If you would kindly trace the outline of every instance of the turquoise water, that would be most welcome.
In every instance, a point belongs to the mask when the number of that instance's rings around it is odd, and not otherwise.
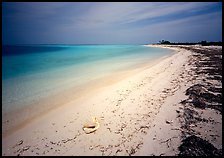
[[[64,90],[68,89],[72,86],[78,86],[111,74],[124,71],[136,65],[168,55],[174,52],[168,49],[146,47],[141,45],[27,45],[19,46],[3,46],[2,63],[2,86],[3,84],[2,93],[2,107],[3,113],[7,113],[8,111],[28,105],[39,101],[43,98],[49,97],[53,94],[59,93]]]

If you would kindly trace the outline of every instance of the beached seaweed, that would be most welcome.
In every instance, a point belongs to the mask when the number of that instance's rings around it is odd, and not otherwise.
[[[208,82],[209,80],[221,82],[222,78],[222,49],[210,48],[205,48],[181,47],[182,48],[195,52],[194,57],[194,59],[191,64],[196,66],[191,70],[195,72],[195,75],[196,79],[200,79],[197,76],[206,75],[206,80],[201,80],[201,84],[197,84],[193,85],[186,90],[186,95],[189,95],[189,98],[181,102],[183,104],[189,103],[190,106],[194,106],[195,107],[204,109],[205,108],[209,108],[217,110],[222,113],[222,87],[218,87],[215,85]]]
[[[185,134],[194,134],[195,132],[194,130],[190,129],[191,124],[192,125],[196,125],[197,127],[197,123],[200,122],[204,122],[208,123],[210,121],[204,118],[201,118],[201,116],[199,116],[198,112],[191,108],[186,107],[185,106],[183,115],[184,121],[184,123],[181,128],[186,130],[187,131],[182,131],[183,136],[184,134],[183,139],[185,136]]]
[[[186,93],[189,97],[186,99],[179,102],[184,105],[183,119],[184,119],[182,127],[182,143],[179,147],[179,152],[180,150],[179,156],[222,156],[222,150],[219,150],[212,145],[212,144],[205,140],[194,135],[198,135],[195,130],[190,127],[197,127],[198,122],[208,123],[212,121],[201,117],[198,113],[195,108],[205,109],[206,108],[210,108],[219,111],[222,116],[222,55],[222,49],[216,49],[212,48],[212,49],[200,47],[201,48],[185,47],[180,47],[194,52],[193,58],[191,58],[189,63],[192,65],[191,71],[194,72],[192,79],[197,82],[189,87],[186,91]]]
[[[196,84],[190,87],[186,90],[186,95],[189,95],[188,103],[192,103],[188,105],[192,105],[195,107],[204,109],[205,108],[211,108],[220,111],[222,114],[222,93],[216,94],[213,93],[216,92],[216,93],[221,91],[221,88],[211,87],[210,86],[207,90],[204,85],[200,84]],[[190,100],[192,101],[189,101]]]
[[[192,135],[183,140],[181,146],[179,148],[179,152],[180,150],[179,156],[221,156],[222,154],[222,150],[219,150],[212,145],[212,144],[207,141],[200,138],[194,135]]]

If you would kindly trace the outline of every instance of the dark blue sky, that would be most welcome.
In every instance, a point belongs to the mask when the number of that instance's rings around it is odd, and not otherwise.
[[[167,2],[128,2],[70,2],[63,3],[61,2],[2,2],[2,33],[3,44],[139,44],[154,43],[163,39],[175,42],[197,42],[202,40],[213,41],[222,41],[222,2]]]

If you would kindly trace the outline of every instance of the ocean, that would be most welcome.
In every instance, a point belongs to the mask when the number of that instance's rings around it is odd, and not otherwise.
[[[72,87],[79,92],[79,88],[88,83],[93,81],[96,82],[101,78],[111,75],[118,72],[124,72],[133,68],[138,67],[142,64],[172,54],[174,52],[168,49],[148,47],[141,45],[16,45],[12,46],[6,45],[2,47],[2,113],[5,114],[35,105],[35,104],[52,97],[65,91]],[[43,108],[48,105],[38,104],[38,108]],[[55,106],[51,104],[51,108]]]

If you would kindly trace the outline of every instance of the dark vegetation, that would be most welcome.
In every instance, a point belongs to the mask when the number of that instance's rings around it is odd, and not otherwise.
[[[222,42],[221,41],[217,42],[208,42],[205,40],[206,41],[195,42],[197,43],[187,42],[181,42],[183,43],[179,42],[172,42],[165,40],[161,40],[163,41],[158,41],[160,42],[156,44],[162,44],[177,45],[194,45],[198,44],[204,46],[212,46],[210,45],[218,46],[222,46]]]

